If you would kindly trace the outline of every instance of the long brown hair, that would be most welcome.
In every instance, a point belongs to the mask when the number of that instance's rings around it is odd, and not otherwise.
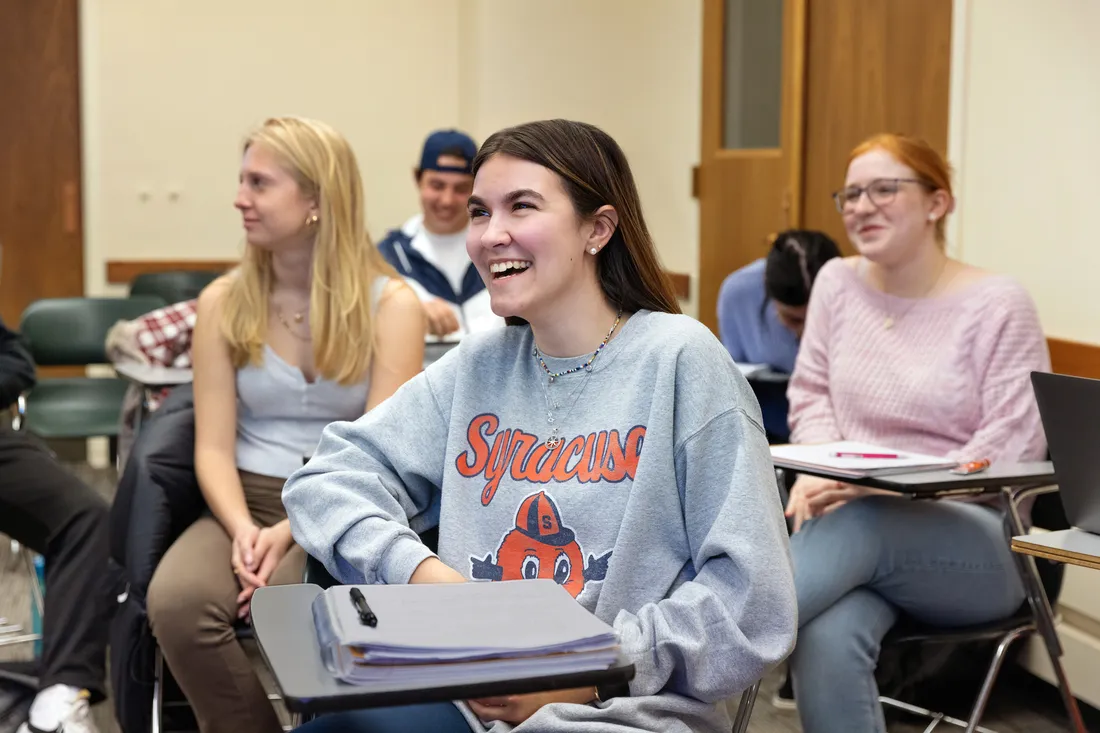
[[[579,217],[591,217],[601,206],[610,205],[618,212],[619,223],[610,239],[597,256],[597,274],[601,288],[610,302],[631,313],[642,309],[670,313],[681,313],[675,293],[662,267],[651,236],[645,222],[635,182],[625,155],[617,143],[607,134],[593,125],[561,119],[525,123],[496,132],[487,139],[478,152],[472,167],[475,177],[483,164],[495,155],[506,155],[541,165],[559,175]],[[513,324],[525,323],[522,319],[511,317],[506,322]]]

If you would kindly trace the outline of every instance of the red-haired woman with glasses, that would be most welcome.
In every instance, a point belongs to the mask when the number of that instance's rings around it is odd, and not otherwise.
[[[834,195],[849,237],[859,255],[828,262],[817,277],[789,394],[793,443],[857,440],[958,460],[1024,461],[1042,459],[1047,447],[1029,381],[1029,372],[1049,370],[1049,356],[1034,304],[1018,282],[951,259],[945,251],[944,221],[954,206],[949,167],[942,157],[922,140],[890,134],[870,138],[851,153],[844,187]],[[795,693],[804,731],[885,731],[874,676],[880,641],[902,612],[924,623],[957,626],[987,622],[1013,614],[1025,598],[1004,534],[1001,514],[982,503],[955,501],[910,502],[862,488],[802,475],[793,485],[786,513],[793,521],[792,543],[800,625],[798,643],[791,660]]]

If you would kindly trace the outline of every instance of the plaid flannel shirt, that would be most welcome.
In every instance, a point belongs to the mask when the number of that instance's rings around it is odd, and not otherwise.
[[[189,300],[152,311],[134,320],[133,343],[151,365],[175,368],[192,368],[191,352],[192,333],[197,319],[197,300]],[[148,410],[155,411],[168,394],[170,387],[157,390],[149,389],[147,395]]]

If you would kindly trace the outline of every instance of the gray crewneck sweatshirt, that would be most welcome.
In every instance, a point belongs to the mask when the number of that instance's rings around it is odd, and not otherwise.
[[[755,397],[723,347],[707,329],[690,317],[643,311],[634,314],[587,369],[550,380],[535,356],[531,328],[519,325],[472,336],[355,423],[337,422],[326,428],[315,456],[288,480],[283,496],[296,541],[344,583],[406,583],[418,564],[432,555],[415,533],[439,524],[439,559],[474,582],[535,577],[556,579],[590,612],[616,628],[625,655],[637,668],[628,696],[593,705],[549,704],[517,728],[542,731],[729,731],[731,721],[724,702],[752,684],[792,650],[798,624],[787,536],[768,447]],[[474,730],[511,731],[503,722],[482,724],[461,704]],[[551,372],[562,372],[588,359],[544,359]],[[546,445],[554,425],[563,439],[554,447]]]

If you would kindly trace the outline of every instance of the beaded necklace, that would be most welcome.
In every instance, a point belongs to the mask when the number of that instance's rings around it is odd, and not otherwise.
[[[554,411],[562,405],[551,398],[550,389],[558,378],[585,370],[584,380],[572,396],[573,398],[566,411],[566,415],[576,403],[587,384],[587,379],[592,370],[592,364],[611,338],[620,323],[622,315],[621,307],[613,324],[603,341],[585,362],[574,367],[560,372],[552,372],[545,362],[537,345],[534,346],[533,353],[539,364],[548,377],[548,381],[544,388],[547,410],[547,423],[550,427],[550,433],[545,442],[546,446],[551,449],[556,448],[562,441],[560,434],[560,427],[554,415]]]
[[[537,344],[534,347],[533,353],[542,368],[548,376],[549,382],[552,384],[557,378],[578,372],[583,369],[590,372],[592,364],[599,354],[609,341],[620,322],[622,314],[622,309],[620,308],[613,324],[607,335],[602,342],[590,356],[587,361],[575,367],[556,373],[550,371],[542,356]]]

